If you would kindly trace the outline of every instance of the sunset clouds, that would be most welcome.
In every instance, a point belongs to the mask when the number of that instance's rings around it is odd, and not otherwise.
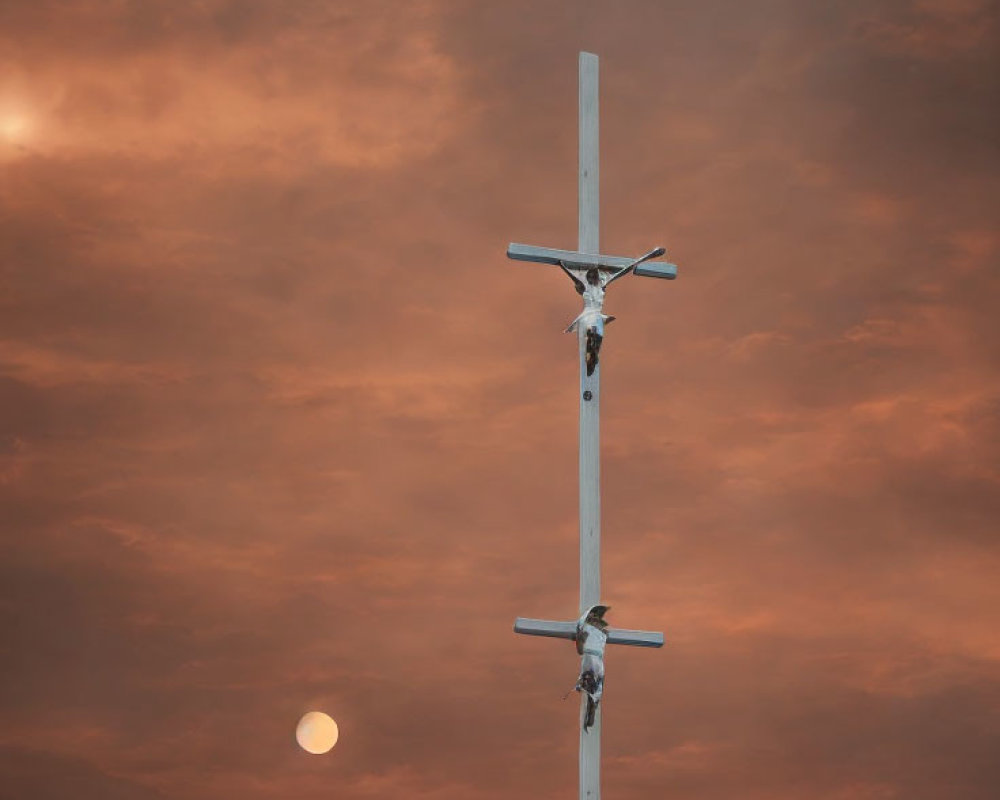
[[[997,313],[998,15],[991,2],[629,3],[17,2],[0,5],[0,616],[5,653],[0,662],[0,797],[159,798],[426,798],[573,797],[576,783],[576,702],[559,702],[577,674],[572,648],[511,633],[515,615],[573,617],[577,595],[575,341],[562,333],[580,302],[559,270],[504,259],[509,240],[566,248],[576,241],[576,52],[601,55],[603,249],[638,254],[660,243],[680,266],[677,282],[618,281],[606,303],[617,317],[603,350],[604,591],[613,624],[666,631],[664,650],[608,654],[604,782],[607,797],[778,800],[988,800],[1000,785],[1000,545],[1000,325]],[[310,708],[337,718],[341,740],[327,756],[309,757],[294,745],[295,722]]]

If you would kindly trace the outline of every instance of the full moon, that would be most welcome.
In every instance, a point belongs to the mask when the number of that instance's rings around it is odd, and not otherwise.
[[[303,715],[296,728],[296,740],[303,749],[312,754],[323,754],[332,749],[339,739],[339,729],[337,723],[325,713],[316,711],[311,711]]]

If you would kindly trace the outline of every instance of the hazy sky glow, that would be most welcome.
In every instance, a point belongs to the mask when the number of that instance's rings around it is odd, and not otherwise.
[[[515,615],[572,617],[577,600],[575,339],[560,332],[580,309],[570,283],[557,269],[505,260],[509,240],[569,248],[576,242],[576,53],[583,48],[601,55],[603,249],[636,255],[662,243],[681,270],[676,283],[631,279],[613,285],[605,309],[618,317],[603,349],[604,592],[613,624],[666,631],[663,651],[614,650],[608,657],[604,792],[616,800],[994,800],[1000,791],[1000,236],[998,232],[1000,25],[996,3],[975,0],[502,2],[13,1],[0,5],[0,670],[0,798],[103,800],[313,798],[447,800],[575,797],[577,702],[561,702],[578,666],[571,644],[513,636]],[[324,709],[341,725],[337,748],[316,758],[295,745],[295,723],[309,709]]]

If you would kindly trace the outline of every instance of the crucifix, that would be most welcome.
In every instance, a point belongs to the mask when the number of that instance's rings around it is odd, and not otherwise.
[[[608,627],[603,618],[609,607],[600,603],[600,493],[599,466],[600,352],[606,325],[615,318],[603,313],[605,290],[610,283],[630,273],[640,276],[675,279],[676,265],[652,260],[665,254],[659,247],[637,258],[603,255],[599,249],[598,56],[582,51],[579,61],[579,234],[577,252],[511,243],[506,253],[510,259],[557,265],[570,277],[577,292],[583,296],[584,309],[567,330],[577,332],[581,374],[579,430],[580,595],[578,619],[569,621],[516,618],[514,629],[517,633],[574,640],[582,662],[576,689],[581,692],[579,771],[579,800],[600,800],[600,769],[601,699],[603,688],[605,643],[661,648],[664,641],[662,633]]]

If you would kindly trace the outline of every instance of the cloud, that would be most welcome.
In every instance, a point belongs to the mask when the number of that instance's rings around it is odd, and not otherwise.
[[[165,796],[160,793],[139,783],[108,774],[97,767],[81,759],[25,749],[6,747],[0,750],[0,770],[4,775],[4,797],[15,797],[29,796],[43,800],[58,798],[71,794],[76,797],[109,800],[152,800]]]
[[[688,6],[641,2],[538,4],[135,3],[5,5],[0,109],[26,108],[33,138],[5,151],[0,199],[0,472],[3,663],[1,740],[29,749],[3,757],[3,782],[28,795],[78,779],[98,796],[313,797],[557,795],[576,781],[576,700],[561,702],[578,666],[571,644],[513,636],[515,615],[571,617],[577,612],[577,360],[573,338],[561,335],[578,301],[559,270],[505,261],[508,240],[570,247],[575,239],[575,54],[581,47],[601,52],[604,248],[637,254],[662,241],[681,268],[677,282],[620,281],[607,297],[617,319],[603,349],[603,585],[616,624],[665,631],[663,651],[618,648],[608,656],[604,787],[618,797],[987,797],[995,781],[997,452],[996,243],[987,195],[993,179],[990,7],[892,3],[838,8],[786,3]],[[337,717],[343,737],[329,757],[313,758],[295,748],[294,721],[312,707]]]
[[[218,170],[253,159],[261,169],[314,168],[317,163],[385,168],[431,153],[447,139],[470,106],[458,104],[455,63],[438,51],[425,26],[433,12],[416,4],[401,11],[386,7],[363,14],[318,4],[299,5],[292,11],[261,3],[252,8],[217,2],[196,6],[122,4],[115,12],[83,3],[67,9],[47,5],[11,13],[6,38],[13,54],[0,81],[33,128],[21,138],[27,153],[64,158],[111,156],[117,159],[152,158],[210,163]],[[46,48],[60,56],[40,69],[31,48]],[[319,31],[332,38],[333,46],[318,46]]]

